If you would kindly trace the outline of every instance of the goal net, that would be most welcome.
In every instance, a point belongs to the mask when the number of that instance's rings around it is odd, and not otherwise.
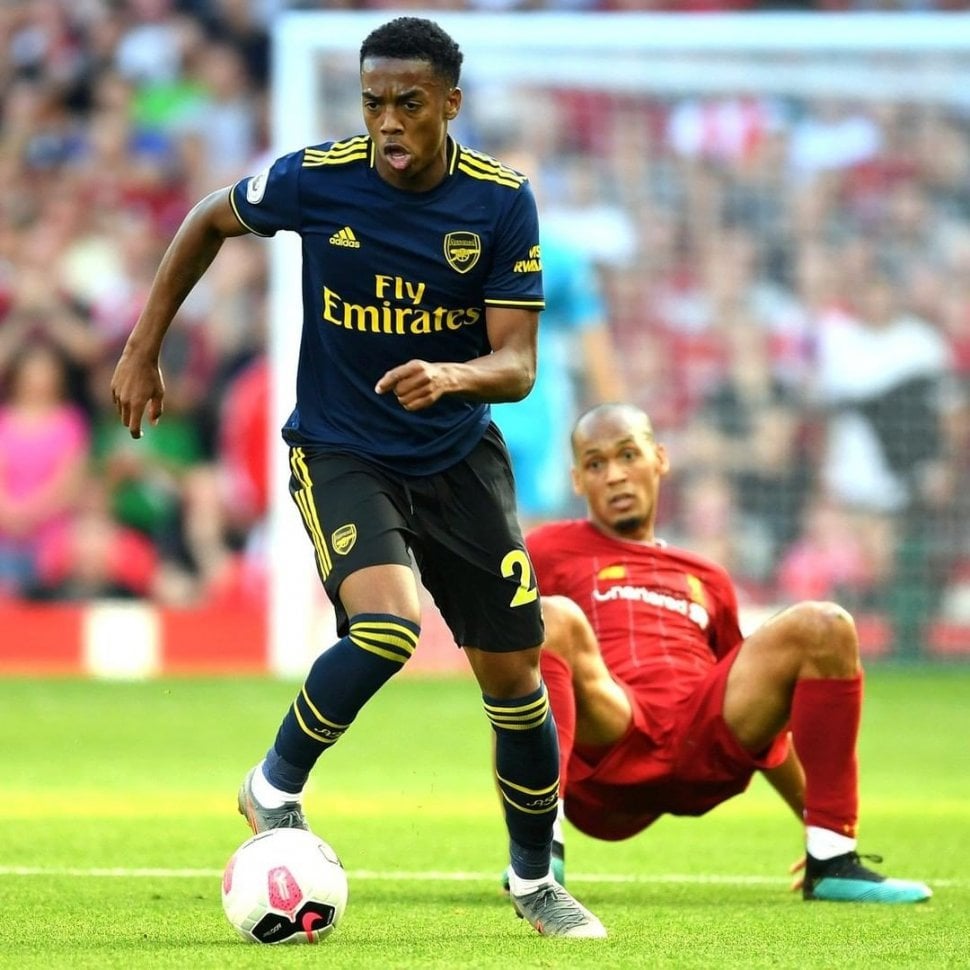
[[[486,14],[432,11],[465,51],[463,110],[453,131],[459,141],[498,155],[528,156],[538,183],[543,231],[557,234],[592,261],[607,301],[609,329],[630,398],[648,411],[673,460],[660,511],[659,533],[729,566],[750,619],[796,598],[837,598],[857,614],[869,653],[950,649],[970,619],[970,580],[963,386],[970,360],[970,20],[959,15],[821,15]],[[284,14],[275,28],[272,118],[275,154],[361,131],[357,57],[362,37],[389,16],[385,11]],[[331,635],[332,617],[312,570],[312,557],[286,492],[285,462],[277,461],[270,532],[272,667],[282,674],[300,673]],[[272,242],[271,354],[274,376],[272,439],[292,407],[300,315],[299,241],[281,236]],[[571,375],[583,400],[583,373]]]

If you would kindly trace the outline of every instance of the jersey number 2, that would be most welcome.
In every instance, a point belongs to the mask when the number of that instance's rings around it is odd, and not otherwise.
[[[538,595],[537,589],[533,582],[531,562],[525,552],[519,549],[513,549],[502,558],[501,571],[504,578],[512,578],[517,575],[519,586],[509,605],[514,608],[535,601]]]

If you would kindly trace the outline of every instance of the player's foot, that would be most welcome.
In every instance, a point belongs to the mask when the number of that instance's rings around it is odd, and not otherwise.
[[[885,877],[864,866],[861,862],[863,858],[878,863],[882,861],[881,857],[873,855],[861,856],[855,852],[850,852],[828,860],[816,860],[809,854],[806,859],[805,878],[803,886],[803,899],[842,902],[913,903],[929,900],[933,891],[923,883]]]
[[[559,884],[551,882],[531,893],[521,896],[511,896],[517,916],[526,919],[541,935],[574,938],[605,938],[607,934],[600,920],[579,903]]]
[[[552,843],[551,856],[551,867],[554,880],[561,885],[565,887],[565,874],[564,843],[554,839]],[[503,891],[508,894],[510,890],[509,867],[506,867],[501,876],[501,882]]]
[[[254,773],[260,769],[258,765],[248,772],[238,792],[237,806],[240,813],[246,820],[255,835],[268,829],[284,828],[309,829],[299,801],[286,802],[280,808],[266,808],[257,801],[252,790],[252,781]]]

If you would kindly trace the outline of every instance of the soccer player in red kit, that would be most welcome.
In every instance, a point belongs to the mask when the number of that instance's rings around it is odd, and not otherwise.
[[[804,899],[837,901],[920,902],[933,894],[923,883],[883,877],[862,864],[856,849],[858,798],[856,746],[863,690],[857,635],[851,615],[833,602],[803,602],[783,610],[745,639],[740,631],[736,595],[726,570],[702,557],[666,545],[654,532],[659,488],[670,465],[664,447],[655,441],[648,416],[634,406],[610,404],[591,409],[578,420],[572,435],[574,487],[588,504],[588,519],[547,524],[532,532],[527,541],[542,597],[547,636],[540,663],[560,736],[561,792],[566,817],[584,834],[615,841],[641,832],[663,814],[700,815],[747,788],[754,771],[762,771],[805,825]]]

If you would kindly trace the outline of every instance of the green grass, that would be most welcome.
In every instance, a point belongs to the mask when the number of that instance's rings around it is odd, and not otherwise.
[[[600,844],[567,832],[570,886],[608,925],[606,942],[543,940],[516,918],[496,887],[503,860],[504,832],[490,778],[488,733],[476,689],[468,680],[398,680],[387,687],[315,773],[306,806],[314,827],[338,849],[351,877],[351,902],[339,930],[320,947],[262,948],[238,940],[222,916],[218,873],[248,831],[234,810],[235,790],[243,773],[265,748],[296,686],[271,680],[172,680],[133,684],[77,681],[0,680],[0,967],[23,968],[408,968],[776,968],[965,967],[970,961],[970,667],[911,667],[870,669],[862,737],[862,851],[881,852],[887,873],[924,879],[936,888],[934,900],[917,908],[805,904],[787,891],[787,867],[801,852],[799,827],[760,778],[749,792],[702,819],[664,819],[645,834],[621,844]]]

